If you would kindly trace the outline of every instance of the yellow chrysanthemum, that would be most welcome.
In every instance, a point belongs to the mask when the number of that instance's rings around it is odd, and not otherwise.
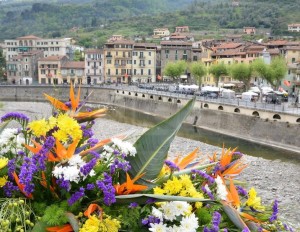
[[[177,177],[173,177],[173,180],[168,180],[164,185],[164,189],[166,193],[171,195],[175,195],[179,193],[182,187],[182,183],[181,182]]]
[[[45,119],[41,119],[41,120],[32,121],[32,122],[28,124],[28,126],[30,130],[34,135],[38,137],[43,136],[45,136],[47,132],[51,129],[52,129],[49,124]]]
[[[78,122],[66,114],[60,114],[57,119],[57,127],[59,128],[53,135],[55,138],[61,141],[66,142],[69,138],[70,137],[74,140],[80,140],[82,137],[82,131]]]
[[[155,187],[154,189],[153,187],[154,194],[162,195],[166,194],[165,193],[164,189],[163,189],[159,187]]]
[[[245,203],[245,205],[250,206],[248,207],[252,207],[257,210],[264,210],[265,208],[265,207],[261,205],[261,198],[259,197],[257,197],[257,193],[254,188],[251,188],[248,193],[248,199]]]
[[[101,222],[101,221],[94,215],[92,216],[88,219],[86,221],[82,227],[79,231],[82,232],[95,232],[99,231],[100,226]]]
[[[0,188],[1,188],[6,184],[7,180],[7,176],[2,176],[4,177],[0,177]]]
[[[105,231],[110,232],[118,232],[118,231],[121,227],[120,222],[116,219],[112,219],[109,217],[108,217],[104,219],[103,222],[106,227],[107,230]]]
[[[8,162],[8,158],[2,157],[0,159],[0,169],[1,169],[7,166]]]

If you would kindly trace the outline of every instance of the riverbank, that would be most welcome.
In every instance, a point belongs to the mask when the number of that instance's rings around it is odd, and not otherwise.
[[[245,155],[245,160],[249,165],[238,179],[247,181],[249,183],[249,187],[254,187],[257,191],[263,202],[270,204],[276,199],[279,201],[279,208],[280,216],[290,223],[294,225],[294,227],[299,229],[295,231],[300,231],[300,203],[300,194],[299,196],[300,188],[300,169],[298,164],[291,163],[278,160],[272,161],[260,158]],[[145,128],[128,124],[116,122],[105,118],[96,119],[96,123],[94,129],[98,138],[102,139],[116,135],[126,133],[129,131],[135,131],[134,135],[139,135],[148,128]],[[0,113],[1,117],[5,113],[15,111],[21,112],[33,119],[39,119],[48,116],[51,112],[51,108],[49,104],[41,103],[15,102],[3,102],[3,108],[0,109]],[[207,155],[211,155],[215,152],[221,153],[221,148],[215,147],[201,142],[180,137],[176,137],[173,142],[170,149],[169,155],[173,157],[177,155],[185,155],[187,154],[196,148],[199,147],[203,157]]]

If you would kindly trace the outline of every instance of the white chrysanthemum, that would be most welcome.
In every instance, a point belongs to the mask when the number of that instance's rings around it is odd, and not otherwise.
[[[10,151],[17,153],[20,150],[22,150],[22,144],[25,143],[25,138],[24,140],[23,134],[19,134],[18,129],[16,128],[5,128],[0,135],[0,154],[2,154],[6,153]]]
[[[175,211],[176,216],[185,215],[189,213],[190,213],[190,208],[191,210],[190,204],[186,203],[188,202],[180,201],[172,201],[174,202],[170,202],[174,205]]]
[[[76,155],[72,156],[64,166],[60,165],[62,164],[57,164],[54,168],[52,172],[53,176],[57,178],[62,178],[65,180],[66,180],[77,183],[82,179],[86,179],[87,176],[83,175],[84,174],[80,172],[81,167],[82,167],[87,164],[82,160],[82,159],[80,155]],[[96,174],[94,170],[91,170],[88,175],[90,176],[94,176]]]
[[[181,231],[188,232],[196,232],[197,228],[199,227],[198,222],[198,220],[194,213],[193,213],[188,216],[182,218],[181,225],[180,224]]]
[[[69,160],[69,162],[68,160],[69,165],[73,166],[78,165],[78,166],[82,166],[86,164],[83,160],[80,155],[76,154],[78,155],[73,155]]]
[[[217,195],[219,199],[223,200],[227,200],[227,193],[228,195],[226,188],[226,187],[223,182],[220,176],[217,176],[216,180],[215,178],[215,181],[217,185]]]
[[[162,205],[161,206],[161,210],[162,208],[164,218],[168,220],[172,221],[176,219],[176,215],[177,215],[176,209],[174,204],[170,202],[168,202]]]
[[[166,225],[161,222],[161,223],[158,224],[150,223],[150,226],[149,231],[156,232],[167,232],[169,231]]]
[[[158,209],[154,207],[152,207],[152,215],[160,219],[161,220],[163,220],[163,213]]]
[[[112,141],[117,148],[119,148],[121,153],[131,156],[135,156],[136,152],[136,148],[130,143],[126,141],[122,141],[122,140],[117,138],[113,138]]]
[[[168,231],[171,232],[183,232],[182,228],[179,226],[173,225],[173,226],[168,228]]]
[[[104,145],[103,147],[104,151],[108,152],[109,153],[113,153],[114,151],[114,149],[107,145]]]

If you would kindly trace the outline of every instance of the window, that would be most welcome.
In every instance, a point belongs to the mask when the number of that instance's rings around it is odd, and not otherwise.
[[[292,63],[295,63],[296,59],[294,58],[292,58]]]
[[[148,64],[151,65],[151,60],[148,60]]]
[[[116,75],[118,75],[118,69],[116,69]]]
[[[151,56],[151,52],[148,52],[148,55]]]
[[[148,75],[151,75],[151,69],[148,69]]]
[[[108,69],[108,75],[110,75],[110,69]]]
[[[111,60],[107,60],[107,64],[111,64],[113,62]]]
[[[136,64],[136,60],[134,60],[134,64]]]
[[[141,71],[141,75],[144,75],[143,70],[142,68]]]
[[[136,69],[134,69],[134,75],[136,75]]]

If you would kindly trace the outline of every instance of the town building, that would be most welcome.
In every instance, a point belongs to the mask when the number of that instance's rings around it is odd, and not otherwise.
[[[243,30],[244,34],[251,35],[255,35],[256,33],[256,28],[254,27],[244,27]]]
[[[288,46],[286,47],[285,58],[288,64],[290,64],[300,62],[300,45],[298,46]]]
[[[65,61],[67,62],[63,62],[61,66],[61,76],[63,80],[63,83],[70,83],[83,84],[87,84],[87,79],[85,75],[85,62],[83,61]]]
[[[157,47],[155,44],[149,43],[135,43],[134,46],[132,56],[132,76],[131,81],[134,82],[143,83],[147,83],[156,82],[156,61]]]
[[[177,26],[175,29],[175,33],[189,33],[190,31],[189,30],[189,26]]]
[[[134,41],[128,40],[115,40],[117,41],[112,41],[105,43],[104,48],[104,82],[121,83],[130,83],[132,75],[132,54],[134,45]]]
[[[63,78],[61,70],[62,65],[68,60],[66,56],[47,56],[49,57],[40,58],[38,61],[38,83],[41,84],[61,84],[66,83],[68,82],[67,78]]]
[[[74,52],[72,49],[72,38],[66,38],[58,39],[60,38],[49,39],[45,39],[32,35],[27,36],[19,37],[15,39],[5,40],[4,43],[4,47],[3,51],[7,61],[11,60],[15,56],[22,52],[30,52],[38,50],[44,52],[44,57],[53,56],[65,56],[72,57]]]
[[[288,27],[288,31],[293,32],[300,32],[300,23],[296,23],[294,24],[289,24]]]
[[[155,38],[159,38],[166,37],[170,36],[170,32],[168,28],[155,28],[153,31],[153,36],[151,37]]]
[[[87,84],[102,84],[104,81],[104,53],[102,49],[89,49],[85,51],[85,72]]]
[[[20,85],[21,84],[31,84],[32,82],[37,83],[38,81],[38,62],[37,64],[38,59],[42,58],[44,54],[43,55],[43,51],[32,51],[28,52],[24,52],[20,53],[17,55],[12,57],[12,59],[11,59],[6,62],[7,74],[7,79],[8,83]]]
[[[192,60],[192,42],[178,41],[161,41],[160,45],[161,47],[161,69],[162,73],[161,75],[162,77],[163,71],[168,61],[169,62],[174,62],[182,60],[184,60],[188,62]]]

